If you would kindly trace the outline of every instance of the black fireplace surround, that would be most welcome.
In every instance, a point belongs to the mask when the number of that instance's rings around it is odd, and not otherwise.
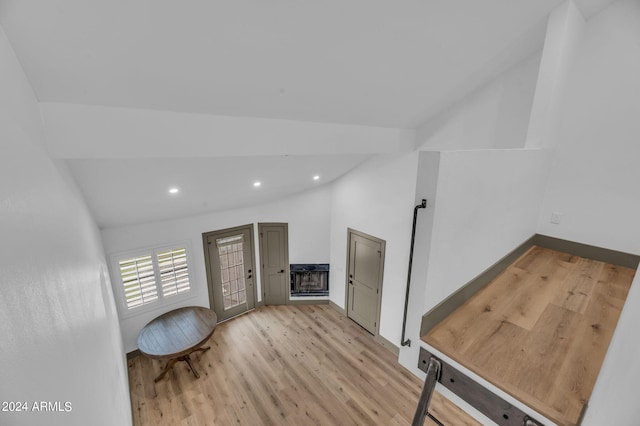
[[[306,297],[329,296],[329,264],[290,264],[290,286],[291,296],[302,297]]]

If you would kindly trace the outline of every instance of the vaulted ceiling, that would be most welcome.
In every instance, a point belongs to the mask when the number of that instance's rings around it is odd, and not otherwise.
[[[360,126],[364,128],[414,128],[543,46],[547,15],[563,0],[328,0],[324,1],[286,0],[185,0],[179,1],[157,0],[0,0],[0,22],[40,102],[88,105],[219,116],[249,117]],[[68,155],[75,159],[71,169],[79,182],[97,182],[101,185],[84,187],[84,191],[108,194],[114,189],[105,187],[105,168],[119,169],[125,179],[128,171],[137,169],[128,159],[121,168],[109,163],[86,163],[77,155]],[[338,177],[370,154],[380,152],[378,148],[371,151],[357,149],[359,157],[336,162],[327,176]],[[611,0],[582,0],[576,3],[587,18],[606,6]],[[130,223],[153,213],[141,204],[136,219],[99,218],[101,226]],[[319,164],[327,163],[327,156],[335,155],[334,145],[328,143],[326,151],[316,148],[309,155],[320,155]],[[199,209],[205,203],[210,209],[229,208],[203,198]],[[161,166],[148,166],[149,179],[153,181]],[[274,167],[273,161],[255,162],[255,169]],[[192,156],[215,157],[210,151],[200,155]],[[178,209],[183,216],[191,210]],[[189,173],[183,162],[179,167]]]

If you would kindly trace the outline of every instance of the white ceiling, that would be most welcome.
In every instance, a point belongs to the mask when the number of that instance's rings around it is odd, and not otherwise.
[[[40,101],[232,116],[256,117],[382,127],[413,128],[543,46],[546,17],[563,0],[297,0],[132,0],[0,0],[0,22]],[[101,226],[135,220],[120,213],[111,216],[98,210],[100,196],[106,200],[115,192],[106,182],[110,170],[119,167],[114,160],[99,165],[74,159],[72,171],[84,190]],[[587,18],[607,5],[611,0],[578,0],[578,5]],[[135,178],[133,163],[124,161],[117,181]],[[139,202],[137,215],[154,221],[161,217]],[[163,172],[148,164],[148,181],[159,181]],[[197,212],[205,201],[213,209],[227,207],[201,195]],[[267,174],[273,165],[269,161],[252,165]],[[195,182],[197,177],[182,163],[187,182]],[[332,170],[335,176],[357,163],[345,160],[340,171]],[[186,207],[179,214],[188,214]]]
[[[310,156],[306,157],[282,156],[214,158],[68,160],[69,166],[94,213],[96,220],[104,227],[109,227],[188,216],[212,211],[258,205],[320,186],[330,182],[369,157],[365,155],[342,155],[338,156]],[[167,191],[173,187],[179,188],[180,192],[174,196]],[[252,186],[255,181],[261,181],[261,187]],[[316,175],[321,177],[317,180],[312,179]]]
[[[474,80],[474,76],[546,18],[562,0],[321,0],[256,0],[3,0],[0,4],[0,20],[26,72],[39,100],[231,115],[413,128],[438,109],[450,94]]]

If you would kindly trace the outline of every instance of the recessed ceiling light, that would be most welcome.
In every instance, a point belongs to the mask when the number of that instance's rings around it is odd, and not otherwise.
[[[319,180],[320,178],[320,176],[319,175],[315,175],[314,177],[313,175],[313,180]]]
[[[171,187],[173,188],[170,188],[168,192],[171,194],[177,194],[179,191],[179,189],[175,187]]]
[[[253,183],[254,188],[255,187],[259,187],[261,186],[261,182],[259,181],[257,181]]]

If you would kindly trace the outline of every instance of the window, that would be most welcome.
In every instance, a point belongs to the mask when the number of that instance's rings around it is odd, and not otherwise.
[[[188,264],[187,250],[186,246],[156,248],[134,253],[130,252],[115,255],[111,257],[120,279],[119,292],[122,296],[121,306],[124,314],[146,305],[168,303],[180,300],[179,296],[190,292],[191,288]]]

